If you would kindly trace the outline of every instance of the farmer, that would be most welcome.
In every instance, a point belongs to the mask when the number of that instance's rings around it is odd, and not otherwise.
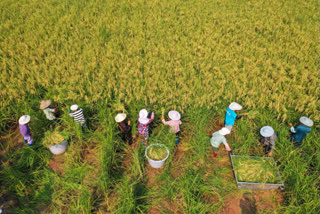
[[[58,107],[57,105],[54,109],[51,105],[52,101],[50,100],[42,100],[40,104],[40,108],[45,114],[48,120],[52,121],[56,119],[56,115],[55,114],[58,108]]]
[[[291,126],[290,130],[293,134],[294,133],[291,137],[291,141],[295,142],[294,143],[294,146],[300,146],[302,143],[302,141],[307,134],[308,133],[311,131],[311,128],[309,127],[313,126],[313,121],[310,119],[304,116],[299,119],[299,120],[301,123],[301,124],[294,128],[292,124],[293,123],[289,123],[290,127]]]
[[[231,133],[231,131],[236,119],[240,119],[242,116],[246,116],[247,115],[246,113],[242,114],[244,115],[238,116],[236,112],[240,111],[242,108],[243,107],[239,104],[235,102],[232,102],[229,106],[226,111],[225,120],[225,128],[229,129]]]
[[[164,114],[162,114],[162,123],[165,125],[169,125],[171,127],[170,132],[175,133],[176,137],[176,144],[180,143],[179,142],[180,132],[180,127],[179,127],[182,123],[180,119],[181,117],[180,113],[178,111],[172,110],[168,112],[168,115],[171,120],[169,121],[165,121],[164,116]]]
[[[28,115],[24,115],[20,117],[19,122],[19,127],[21,135],[24,137],[24,142],[27,142],[28,146],[31,146],[33,144],[33,140],[30,129],[28,125],[28,124],[30,121],[31,117]]]
[[[78,107],[78,105],[75,104],[71,106],[69,111],[68,111],[70,116],[73,117],[76,123],[81,125],[83,127],[81,128],[87,129],[87,127],[85,119],[83,113],[83,109]]]
[[[154,119],[154,113],[150,111],[149,112],[145,109],[142,109],[139,113],[139,123],[138,130],[140,138],[144,140],[144,141],[140,142],[143,144],[146,146],[147,146],[147,142],[149,134],[149,125]],[[149,120],[148,115],[149,114],[150,114],[151,112],[151,117]]]
[[[264,144],[264,150],[265,154],[269,156],[270,158],[272,155],[273,150],[274,152],[275,146],[275,140],[277,139],[277,135],[276,134],[271,126],[265,126],[260,129],[260,134],[264,137],[259,140],[259,141]]]
[[[224,144],[227,151],[231,151],[231,149],[228,144],[226,140],[225,135],[229,134],[230,132],[230,130],[224,127],[220,130],[213,133],[211,138],[210,141],[211,144],[213,148],[213,155],[215,159],[217,157],[217,153],[220,145],[222,143]]]
[[[123,136],[123,140],[125,140],[125,136],[126,137],[129,143],[130,146],[132,143],[131,127],[130,126],[131,121],[128,119],[126,122],[125,118],[126,120],[126,114],[124,113],[119,113],[121,114],[117,114],[116,118],[115,116],[115,121],[119,124],[120,128],[124,135]]]

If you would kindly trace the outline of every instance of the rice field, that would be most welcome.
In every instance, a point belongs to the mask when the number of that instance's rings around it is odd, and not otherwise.
[[[93,1],[75,0],[60,1],[56,0],[1,0],[0,5],[0,175],[0,208],[9,213],[231,213],[239,213],[245,209],[241,204],[247,193],[252,196],[252,213],[319,213],[319,160],[319,2],[315,1],[290,0],[286,1],[202,0],[135,0],[97,0]],[[213,158],[209,135],[223,126],[226,107],[233,101],[240,103],[248,116],[238,120],[227,140],[234,154],[264,156],[263,147],[259,142],[259,129],[268,124],[276,131],[278,138],[273,156],[285,185],[285,190],[263,193],[237,189],[227,152],[221,147],[217,158]],[[138,140],[138,114],[144,108],[154,111],[155,118],[150,127],[151,133],[149,143],[163,143],[169,150],[170,154],[163,168],[152,170],[145,158],[145,148]],[[45,139],[52,127],[39,106],[42,99],[51,99],[59,108],[62,129],[69,137],[67,152],[59,156],[52,155],[46,146]],[[295,148],[289,140],[289,122],[298,125],[300,116],[307,116],[315,122],[311,132],[305,138],[301,147]],[[182,114],[181,139],[179,145],[175,147],[175,136],[169,133],[169,128],[161,123],[161,113],[173,109],[178,110]],[[129,147],[122,139],[118,125],[113,118],[123,109],[131,120],[134,143]],[[27,148],[18,130],[18,118],[27,113],[35,122],[30,125],[35,145]],[[83,109],[90,130],[83,132],[68,114],[70,106],[76,103]]]

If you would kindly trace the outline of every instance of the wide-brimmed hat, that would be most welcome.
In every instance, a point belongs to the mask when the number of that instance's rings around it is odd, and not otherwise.
[[[146,109],[142,109],[141,111],[140,109],[139,115],[139,119],[143,119],[147,118],[148,114],[148,111]]]
[[[31,117],[28,115],[24,115],[20,117],[19,120],[19,124],[23,125],[28,123],[30,121]]]
[[[175,120],[180,120],[181,116],[179,112],[174,110],[172,110],[168,112],[168,115],[170,119]]]
[[[42,100],[40,104],[40,109],[44,109],[50,106],[52,102],[51,100]]]
[[[313,121],[307,117],[304,116],[300,118],[299,121],[304,125],[305,125],[309,127],[313,126]]]
[[[70,109],[70,110],[75,111],[80,107],[76,104],[75,104],[71,106]]]
[[[242,108],[243,107],[239,104],[235,102],[232,102],[229,106],[230,109],[234,111],[235,110],[241,110]]]
[[[271,137],[274,133],[274,131],[272,127],[270,126],[265,126],[260,129],[260,134],[264,137]]]
[[[147,124],[149,121],[149,119],[147,118],[139,118],[138,122],[139,120],[139,123],[143,124]]]
[[[219,132],[221,135],[225,135],[230,134],[231,131],[228,129],[224,127],[220,130],[219,131]]]
[[[126,117],[126,114],[122,113],[120,113],[116,115],[115,120],[115,121],[119,123],[120,122],[124,121]]]

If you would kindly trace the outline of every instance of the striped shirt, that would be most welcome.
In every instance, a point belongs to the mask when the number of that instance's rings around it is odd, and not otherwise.
[[[76,122],[81,124],[81,125],[85,123],[85,119],[83,113],[83,109],[80,108],[80,109],[72,113],[69,113],[70,116],[73,117]]]

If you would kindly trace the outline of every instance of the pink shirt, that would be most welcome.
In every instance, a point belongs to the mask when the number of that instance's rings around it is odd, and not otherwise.
[[[165,121],[164,119],[162,120],[163,124],[168,125],[171,127],[170,132],[172,132],[176,133],[180,131],[179,125],[180,126],[182,124],[181,120],[175,120]]]

